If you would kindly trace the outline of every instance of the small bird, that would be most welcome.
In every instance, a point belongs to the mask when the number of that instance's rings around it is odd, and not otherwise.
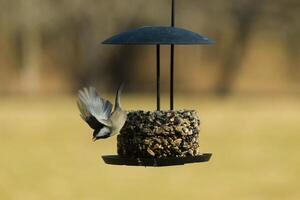
[[[114,110],[112,113],[112,108],[113,106],[111,102],[100,97],[94,87],[84,88],[78,92],[78,99],[77,103],[79,110],[81,114],[80,115],[85,122],[94,130],[93,135],[93,141],[107,138],[119,133],[126,121],[127,117],[127,113],[121,109],[120,100],[120,96],[123,89],[123,84],[118,88],[115,101]]]

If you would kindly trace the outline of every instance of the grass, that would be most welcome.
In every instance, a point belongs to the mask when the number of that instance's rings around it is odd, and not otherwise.
[[[177,108],[195,108],[200,112],[201,120],[201,152],[212,152],[213,156],[211,162],[198,164],[164,168],[124,167],[105,165],[100,158],[101,154],[111,154],[116,152],[116,137],[94,143],[91,140],[91,130],[83,123],[79,117],[74,98],[68,97],[33,98],[19,97],[1,97],[0,102],[0,199],[11,200],[33,200],[62,199],[66,200],[121,199],[125,200],[140,199],[148,200],[159,199],[168,199],[177,200],[181,199],[238,200],[257,200],[264,199],[281,200],[285,199],[292,200],[300,199],[299,187],[300,169],[300,162],[298,158],[300,135],[300,106],[299,99],[287,98],[267,98],[263,99],[235,98],[222,99],[193,97],[189,98],[179,97],[176,102]],[[154,109],[155,97],[124,96],[123,107],[129,109]],[[168,103],[163,101],[164,108]]]

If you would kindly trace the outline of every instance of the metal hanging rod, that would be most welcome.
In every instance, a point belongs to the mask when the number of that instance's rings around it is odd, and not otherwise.
[[[160,108],[160,46],[158,43],[156,46],[156,51],[157,67],[156,71],[157,85],[157,109],[159,112]]]
[[[170,110],[173,110],[174,108],[174,50],[175,52],[174,44],[171,44],[170,53]],[[176,4],[175,0],[172,0],[171,24],[171,27],[175,27],[175,14],[176,9],[175,8]]]

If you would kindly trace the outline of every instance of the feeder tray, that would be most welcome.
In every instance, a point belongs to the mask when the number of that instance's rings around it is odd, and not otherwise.
[[[106,164],[115,165],[139,166],[151,166],[156,167],[163,166],[167,166],[182,165],[194,163],[205,162],[209,161],[212,155],[213,154],[207,153],[204,154],[196,156],[182,157],[176,157],[156,158],[123,158],[117,155],[108,155],[102,156],[102,158]]]
[[[130,115],[135,113],[129,113],[128,118],[118,137],[118,155],[110,155],[102,156],[105,163],[115,165],[148,166],[162,166],[181,165],[190,163],[205,162],[210,160],[212,154],[208,153],[204,154],[199,154],[199,146],[198,142],[200,129],[199,128],[200,122],[197,115],[190,117],[183,117],[184,123],[175,125],[173,119],[164,115],[163,120],[159,122],[157,127],[154,123],[162,119],[154,112],[141,111],[141,121],[130,118]],[[178,111],[174,110],[174,64],[175,45],[209,45],[214,43],[214,41],[204,36],[186,29],[175,27],[175,0],[172,0],[172,5],[171,26],[148,26],[135,29],[117,34],[103,41],[102,44],[111,45],[156,45],[156,89],[157,97],[156,101],[157,107],[156,112],[161,112],[167,114],[176,114],[181,115],[183,111]],[[170,45],[170,111],[161,111],[160,102],[160,49],[161,45]],[[159,143],[152,142],[156,140],[168,140],[169,144],[165,142]],[[178,131],[177,125],[190,133],[186,135],[186,131]],[[148,120],[148,113],[153,114],[152,119]],[[165,129],[162,136],[158,129]],[[169,127],[167,131],[164,127]],[[182,144],[177,141],[181,140]]]

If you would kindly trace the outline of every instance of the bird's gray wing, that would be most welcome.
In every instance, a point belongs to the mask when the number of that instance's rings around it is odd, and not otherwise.
[[[97,130],[103,128],[104,124],[103,124],[96,119],[95,117],[90,114],[85,110],[85,106],[84,105],[83,106],[81,101],[77,101],[77,104],[81,114],[80,115],[84,121],[86,121],[91,128],[95,130]]]
[[[113,105],[109,101],[104,99],[100,97],[96,91],[96,89],[92,87],[90,87],[79,91],[78,100],[77,104],[79,109],[81,113],[81,117],[86,121],[92,117],[93,117],[101,123],[105,125],[106,126],[111,127],[112,125],[109,119],[110,117]]]

